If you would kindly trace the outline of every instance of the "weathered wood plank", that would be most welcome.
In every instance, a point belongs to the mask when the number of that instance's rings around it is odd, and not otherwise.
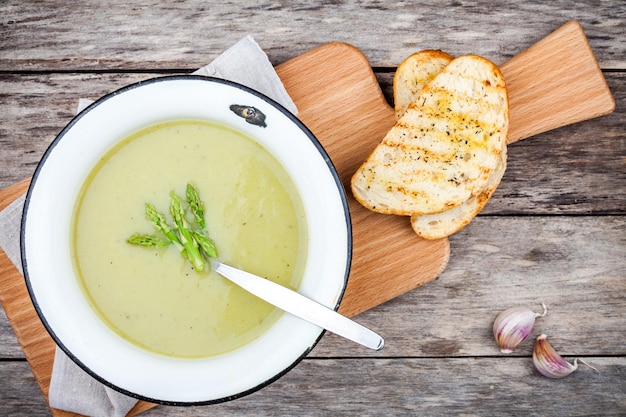
[[[378,331],[386,340],[385,348],[377,356],[418,356],[423,357],[500,355],[490,329],[497,314],[511,306],[525,306],[540,312],[542,301],[548,305],[548,316],[537,320],[532,339],[544,332],[557,344],[562,354],[571,355],[597,354],[606,355],[626,355],[626,340],[623,335],[626,327],[626,219],[622,217],[503,217],[479,216],[463,230],[450,238],[451,257],[447,267],[438,279],[360,315],[356,319]],[[340,340],[334,335],[326,335],[313,352],[313,356],[360,356],[368,354]],[[513,355],[530,355],[534,343],[528,339]]]
[[[621,416],[626,410],[626,380],[622,377],[626,369],[626,358],[585,358],[600,370],[600,374],[582,365],[577,372],[562,380],[550,380],[541,376],[534,370],[530,357],[518,358],[424,359],[420,358],[388,359],[345,359],[305,360],[278,381],[258,392],[233,402],[215,405],[179,408],[159,406],[142,414],[147,417],[170,416],[292,416],[296,415],[319,416],[331,415],[348,416],[464,415],[471,416],[579,416],[588,415]],[[49,414],[24,362],[1,362],[0,367],[0,379],[14,381],[0,389],[0,415],[48,416]]]
[[[366,356],[387,357],[417,356],[422,357],[456,357],[500,355],[491,333],[491,327],[496,315],[505,308],[520,305],[541,311],[540,303],[545,302],[549,309],[548,315],[537,322],[532,338],[543,332],[557,343],[562,353],[569,355],[626,355],[626,340],[623,336],[626,321],[626,217],[509,217],[478,216],[465,230],[451,237],[452,255],[447,267],[438,279],[356,317],[357,321],[381,333],[387,342],[382,352],[371,352],[328,333],[310,355],[317,358]],[[4,317],[0,317],[0,328],[3,332],[0,358],[23,358],[18,342],[5,334],[11,330]],[[533,341],[527,341],[513,355],[529,355],[532,350]]]
[[[580,21],[602,68],[626,68],[626,50],[623,18],[626,6],[620,2],[577,1],[494,2],[487,0],[461,2],[449,1],[435,5],[418,2],[322,2],[318,1],[264,2],[224,1],[216,7],[200,0],[164,3],[145,0],[133,2],[56,2],[53,9],[45,2],[11,0],[0,3],[0,71],[62,70],[145,69],[195,68],[247,34],[255,36],[274,63],[280,63],[326,42],[343,41],[361,48],[375,67],[394,67],[405,57],[419,49],[443,49],[453,54],[476,53],[502,63],[569,20]]]
[[[23,361],[0,361],[0,405],[0,415],[5,416],[12,416],[47,417],[51,414],[32,372],[27,362]]]
[[[12,329],[4,310],[0,307],[0,359],[12,358],[13,359],[19,358],[23,359],[24,355],[20,347],[17,339]]]
[[[436,360],[406,359],[308,360],[302,363],[289,374],[266,389],[241,400],[209,407],[197,407],[182,410],[160,407],[150,410],[145,416],[185,415],[244,416],[340,415],[345,416],[397,416],[418,415],[441,416],[457,415],[480,416],[516,415],[535,416],[558,415],[590,415],[601,409],[604,415],[620,415],[625,410],[626,404],[623,394],[626,384],[622,376],[626,363],[623,358],[589,358],[603,369],[600,375],[589,369],[581,369],[579,374],[557,383],[539,376],[534,370],[529,358],[479,358],[475,359],[440,359]]]
[[[552,131],[511,145],[509,151],[509,163],[504,179],[484,212],[494,214],[525,213],[542,214],[566,213],[571,214],[620,214],[626,211],[626,128],[626,73],[606,73],[607,80],[617,103],[616,111],[609,115]],[[124,85],[158,75],[154,73],[127,74],[121,73],[106,74],[42,74],[38,75],[0,74],[0,114],[6,115],[0,127],[0,167],[12,167],[0,170],[0,187],[4,188],[32,174],[45,149],[55,136],[74,115],[78,97],[97,98]],[[378,77],[388,98],[391,99],[391,74],[387,73]]]
[[[0,112],[3,116],[3,122],[0,126],[0,187],[4,188],[32,175],[44,151],[66,124],[74,117],[79,97],[96,99],[125,85],[158,75],[156,74],[108,74],[102,75],[80,74],[23,75],[15,74],[0,74]]]

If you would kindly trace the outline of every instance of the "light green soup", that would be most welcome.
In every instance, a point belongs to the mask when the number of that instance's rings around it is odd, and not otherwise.
[[[150,203],[169,218],[169,197],[172,190],[184,198],[187,181],[194,185],[205,205],[207,231],[216,244],[220,260],[294,289],[299,286],[306,255],[306,223],[300,200],[287,174],[274,157],[245,135],[220,125],[197,121],[178,121],[155,125],[126,138],[100,161],[86,180],[75,208],[73,234],[73,253],[76,267],[88,298],[104,321],[127,340],[152,351],[178,357],[204,357],[227,352],[252,341],[269,328],[280,316],[281,312],[212,272],[197,273],[172,245],[166,248],[146,248],[131,245],[125,241],[133,233],[155,234],[153,226],[145,216],[145,203]]]

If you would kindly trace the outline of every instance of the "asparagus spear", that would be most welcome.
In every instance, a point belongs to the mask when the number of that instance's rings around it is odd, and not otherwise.
[[[213,241],[202,232],[204,231],[197,231],[193,230],[192,233],[194,238],[202,250],[204,254],[205,254],[209,257],[217,258],[217,250],[215,245]]]
[[[186,197],[192,213],[197,223],[201,229],[205,229],[204,207],[195,188],[190,184],[188,182],[186,189]]]
[[[179,197],[172,191],[171,194],[170,215],[171,214],[175,224],[182,244],[191,263],[196,271],[202,271],[206,266],[199,249],[198,242],[194,239],[185,215],[185,210]]]
[[[173,230],[170,227],[167,223],[165,218],[163,214],[159,213],[153,205],[146,203],[145,207],[145,211],[147,216],[152,222],[156,230],[164,234],[171,242],[175,244],[182,253],[185,249],[180,240]]]
[[[213,241],[206,235],[205,228],[206,226],[204,214],[204,206],[195,188],[188,182],[186,189],[186,197],[192,213],[200,229],[192,231],[194,237],[198,243],[204,254],[210,257],[217,257],[217,250]]]
[[[127,242],[133,244],[146,247],[159,246],[164,247],[168,246],[171,242],[162,239],[154,235],[149,235],[135,234],[127,239]]]

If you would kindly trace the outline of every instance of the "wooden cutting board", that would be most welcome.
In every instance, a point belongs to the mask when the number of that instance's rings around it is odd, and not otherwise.
[[[436,278],[446,266],[450,255],[449,240],[428,241],[415,236],[407,218],[376,214],[365,209],[354,200],[349,191],[349,178],[395,122],[394,110],[387,104],[372,70],[365,56],[353,46],[342,43],[329,43],[277,66],[276,70],[299,109],[299,118],[310,128],[327,150],[348,192],[349,205],[353,226],[353,262],[348,286],[339,312],[352,316],[380,304]],[[511,111],[509,143],[555,128],[610,113],[615,105],[611,94],[580,25],[576,22],[569,22],[530,48],[500,66],[507,82]],[[0,249],[0,301],[47,400],[55,346],[34,310],[21,275]],[[0,211],[26,191],[29,179],[0,191]],[[129,415],[135,415],[155,405],[140,401]],[[53,415],[67,417],[75,414],[52,409]]]

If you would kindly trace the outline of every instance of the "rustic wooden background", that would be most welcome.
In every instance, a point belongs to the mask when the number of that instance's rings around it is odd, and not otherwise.
[[[221,2],[193,1],[162,2],[145,0],[128,2],[2,0],[0,4],[0,189],[31,176],[44,150],[73,115],[78,97],[95,98],[129,83],[157,75],[189,72],[203,65],[248,33],[253,35],[276,65],[331,40],[351,43],[363,51],[373,67],[388,101],[392,100],[391,81],[396,66],[410,53],[427,48],[442,49],[454,55],[476,52],[500,64],[570,20],[580,21],[618,105],[611,115],[548,132],[509,147],[509,164],[501,185],[481,215],[462,231],[451,237],[452,255],[447,269],[435,281],[358,316],[359,321],[383,333],[387,344],[382,352],[365,351],[328,334],[307,359],[276,383],[243,399],[216,406],[184,408],[156,407],[144,416],[188,415],[192,416],[389,415],[626,415],[626,4],[622,1],[451,1],[428,2],[338,1]],[[584,366],[564,380],[547,380],[534,371],[530,357],[533,342],[527,342],[512,355],[502,356],[493,341],[490,328],[497,313],[516,304],[540,310],[540,301],[549,305],[549,315],[538,323],[532,337],[545,332],[557,350],[571,360],[579,356],[599,368],[600,374]],[[7,319],[0,309],[0,415],[46,416],[50,414]]]

